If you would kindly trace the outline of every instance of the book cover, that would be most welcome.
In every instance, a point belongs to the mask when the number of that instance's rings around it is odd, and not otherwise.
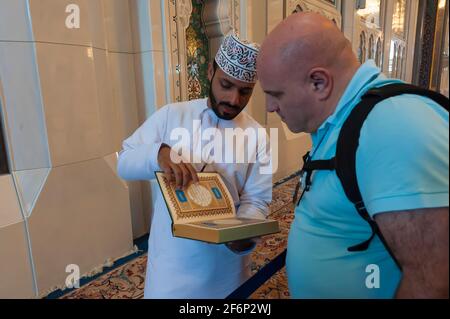
[[[256,237],[278,232],[279,230],[278,222],[273,220],[268,220],[243,218],[239,218],[236,214],[235,206],[231,195],[221,177],[218,173],[198,173],[199,182],[196,184],[191,183],[186,189],[182,190],[176,189],[174,181],[170,181],[163,172],[156,172],[156,176],[172,220],[172,230],[174,236],[214,243],[221,243]]]

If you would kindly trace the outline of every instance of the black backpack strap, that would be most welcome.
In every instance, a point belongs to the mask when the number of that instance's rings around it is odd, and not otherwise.
[[[299,198],[297,198],[301,185],[302,179],[305,178],[305,190],[308,191],[311,185],[311,179],[313,171],[318,170],[335,170],[336,167],[335,158],[333,158],[326,160],[310,160],[310,152],[307,152],[303,157],[303,166],[300,173],[300,179],[295,189],[293,198],[293,202],[298,204],[302,196]]]
[[[331,158],[333,159],[325,160],[311,160],[306,162],[303,167],[303,170],[307,171],[322,170],[334,170],[335,168],[335,158]]]
[[[376,104],[377,104],[385,99],[403,94],[413,94],[428,97],[448,110],[449,100],[444,96],[438,93],[420,88],[409,84],[398,83],[372,89],[365,93],[362,98],[360,103],[356,105],[343,125],[340,132],[337,143],[336,158],[336,172],[342,184],[345,193],[348,198],[355,206],[360,216],[369,223],[372,231],[371,237],[362,243],[348,248],[349,251],[362,251],[367,249],[373,237],[377,234],[396,263],[400,267],[395,257],[390,250],[377,225],[368,213],[362,198],[358,185],[356,171],[356,152],[359,145],[360,132],[365,120]]]
[[[305,183],[305,187],[306,191],[308,191],[311,185],[311,179],[313,171],[320,170],[335,170],[336,167],[335,158],[331,158],[333,159],[323,160],[312,160],[308,159],[304,164],[302,170],[305,174],[306,172]]]
[[[371,89],[365,93],[363,97],[367,97],[374,96],[380,98],[379,102],[385,99],[396,96],[404,94],[411,94],[423,96],[431,99],[438,104],[448,111],[449,109],[449,99],[445,96],[437,92],[421,88],[410,84],[402,83],[395,83],[376,88]]]

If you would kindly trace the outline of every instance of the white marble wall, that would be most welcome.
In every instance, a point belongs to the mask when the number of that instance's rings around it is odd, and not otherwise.
[[[166,53],[164,46],[164,25],[166,22],[164,15],[164,6],[167,5],[167,1],[159,0],[129,0],[129,7],[133,45],[133,50],[134,78],[136,97],[136,125],[129,125],[127,128],[129,129],[128,136],[150,116],[161,107],[169,102],[166,92],[165,55]],[[129,183],[130,187],[131,204],[133,215],[133,233],[135,238],[143,235],[149,232],[151,220],[151,194],[150,187],[148,182],[135,182]]]
[[[310,149],[311,143],[309,135],[305,134],[293,134],[281,120],[277,114],[267,113],[265,109],[265,98],[264,93],[257,83],[250,105],[248,112],[263,125],[268,129],[273,128],[278,129],[278,168],[273,177],[274,182],[299,170],[302,163],[301,156]],[[244,25],[246,28],[245,32],[249,39],[261,43],[269,32],[275,28],[278,23],[282,21],[285,15],[284,8],[284,0],[246,0],[246,17],[240,17],[246,21]],[[283,156],[283,154],[290,154],[290,156]]]
[[[11,175],[4,175],[0,177],[0,257],[1,261],[0,266],[0,299],[11,298],[27,298],[35,295],[35,290],[32,272],[33,270],[29,251],[28,240],[26,233],[25,219],[22,213],[20,205]]]
[[[65,271],[68,264],[78,264],[83,275],[110,259],[121,257],[132,249],[133,230],[143,224],[142,204],[134,204],[133,219],[130,210],[130,196],[142,201],[140,186],[128,185],[119,179],[115,171],[116,152],[120,150],[122,140],[136,128],[140,121],[136,90],[138,81],[135,70],[135,51],[132,29],[131,0],[0,0],[0,77],[1,105],[12,172],[0,178],[0,297],[31,297],[43,295],[55,287],[63,285],[67,275]],[[77,4],[80,9],[80,29],[68,29],[65,24],[68,14],[65,10],[68,4]]]

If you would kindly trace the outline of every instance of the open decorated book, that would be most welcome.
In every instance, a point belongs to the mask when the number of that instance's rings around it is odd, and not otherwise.
[[[259,219],[239,218],[236,214],[235,206],[232,198],[228,190],[221,177],[218,173],[198,173],[199,183],[195,184],[191,183],[185,190],[177,190],[174,182],[169,181],[165,174],[161,172],[156,172],[157,179],[172,219],[172,232],[175,237],[181,237],[213,243],[222,243],[261,236],[274,233],[279,232],[279,226],[277,220]]]

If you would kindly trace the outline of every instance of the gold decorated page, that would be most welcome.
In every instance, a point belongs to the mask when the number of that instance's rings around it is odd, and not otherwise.
[[[235,216],[235,212],[234,203],[229,192],[219,174],[215,173],[198,173],[199,181],[196,185],[192,183],[185,189],[176,189],[174,181],[170,181],[164,173],[157,172],[156,175],[174,223],[201,221],[222,218],[229,218]]]

